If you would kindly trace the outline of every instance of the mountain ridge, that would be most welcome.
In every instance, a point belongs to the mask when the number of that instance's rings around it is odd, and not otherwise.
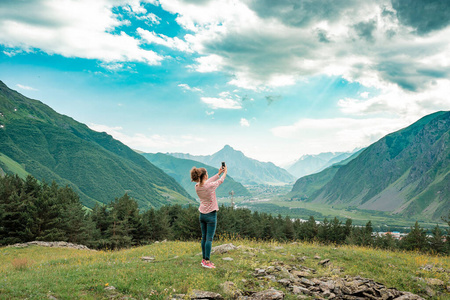
[[[142,153],[143,156],[171,176],[177,180],[190,195],[195,198],[197,197],[195,190],[195,183],[192,182],[190,178],[190,171],[192,167],[202,168],[203,167],[207,169],[209,175],[211,176],[218,173],[218,169],[200,162],[192,160],[173,157],[173,156],[161,153]],[[229,197],[229,193],[233,191],[235,196],[251,196],[250,192],[240,183],[235,181],[231,176],[227,175],[225,181],[217,188],[216,193],[217,197]]]
[[[335,205],[352,206],[362,209],[384,211],[409,217],[415,217],[419,216],[429,219],[435,219],[445,215],[450,209],[450,184],[450,146],[450,111],[440,111],[424,117],[407,127],[387,135],[367,148],[357,157],[345,165],[338,168],[330,180],[308,197],[305,201]],[[299,196],[293,188],[290,195]],[[307,183],[302,188],[306,191]]]
[[[9,88],[0,80],[0,152],[21,166],[24,170],[38,179],[55,180],[58,184],[71,186],[80,196],[84,205],[91,208],[97,203],[107,203],[126,193],[135,198],[142,208],[158,207],[171,201],[186,203],[193,201],[192,197],[172,178],[138,154],[108,134],[94,131],[70,117],[58,113],[48,106],[37,100],[30,99]],[[0,162],[0,167],[8,169],[8,164]]]
[[[262,162],[248,157],[242,152],[233,148],[226,144],[222,149],[211,155],[193,155],[186,153],[166,153],[166,154],[179,158],[189,159],[201,162],[207,165],[220,167],[222,161],[225,161],[228,167],[229,167],[228,172],[234,179],[246,185],[265,184],[285,184],[295,181],[295,177],[290,174],[287,170],[281,168],[270,162]]]

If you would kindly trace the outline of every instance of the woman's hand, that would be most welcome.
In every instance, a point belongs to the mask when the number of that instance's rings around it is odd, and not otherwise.
[[[221,175],[224,171],[224,167],[223,167],[219,168],[218,176],[219,175]]]

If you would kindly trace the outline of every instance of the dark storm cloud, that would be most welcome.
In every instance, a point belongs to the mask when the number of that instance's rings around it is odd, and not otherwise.
[[[427,34],[433,31],[442,29],[450,25],[450,1],[446,0],[392,0],[392,7],[396,10],[399,21],[405,25],[413,27],[419,35]]]
[[[373,34],[377,27],[377,22],[374,18],[374,20],[370,20],[366,22],[361,22],[354,25],[353,27],[358,36],[370,42],[374,41],[374,37]]]
[[[395,83],[403,89],[414,92],[421,90],[434,81],[435,79],[446,78],[450,75],[450,69],[448,68],[426,66],[419,64],[415,64],[410,61],[381,61],[376,67],[380,75],[387,81]]]
[[[325,43],[330,43],[330,40],[327,35],[327,32],[323,30],[317,30],[317,34],[320,42]]]
[[[249,7],[257,13],[261,18],[275,18],[284,23],[285,25],[297,27],[306,27],[312,23],[323,20],[327,20],[331,22],[338,20],[341,16],[342,12],[354,6],[358,1],[352,0],[280,0],[249,0]]]
[[[33,1],[31,0],[24,0],[20,1],[14,0],[0,0],[0,22],[3,21],[12,20],[15,22],[19,22],[34,25],[46,27],[52,27],[65,25],[70,23],[62,17],[51,15],[48,12],[49,7],[46,3],[40,0]]]

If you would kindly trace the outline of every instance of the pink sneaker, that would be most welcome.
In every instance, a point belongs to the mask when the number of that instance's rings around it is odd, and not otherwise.
[[[204,259],[202,259],[201,264],[204,268],[206,264],[206,260]]]
[[[203,264],[203,267],[208,268],[212,268],[210,269],[216,268],[214,264],[213,263],[209,261],[205,261],[205,264]]]

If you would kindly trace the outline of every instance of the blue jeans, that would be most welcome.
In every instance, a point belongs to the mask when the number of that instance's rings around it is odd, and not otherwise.
[[[201,244],[203,259],[210,260],[210,256],[212,245],[212,241],[215,233],[217,222],[217,211],[214,211],[207,214],[200,213],[199,219],[202,233],[202,237]]]

